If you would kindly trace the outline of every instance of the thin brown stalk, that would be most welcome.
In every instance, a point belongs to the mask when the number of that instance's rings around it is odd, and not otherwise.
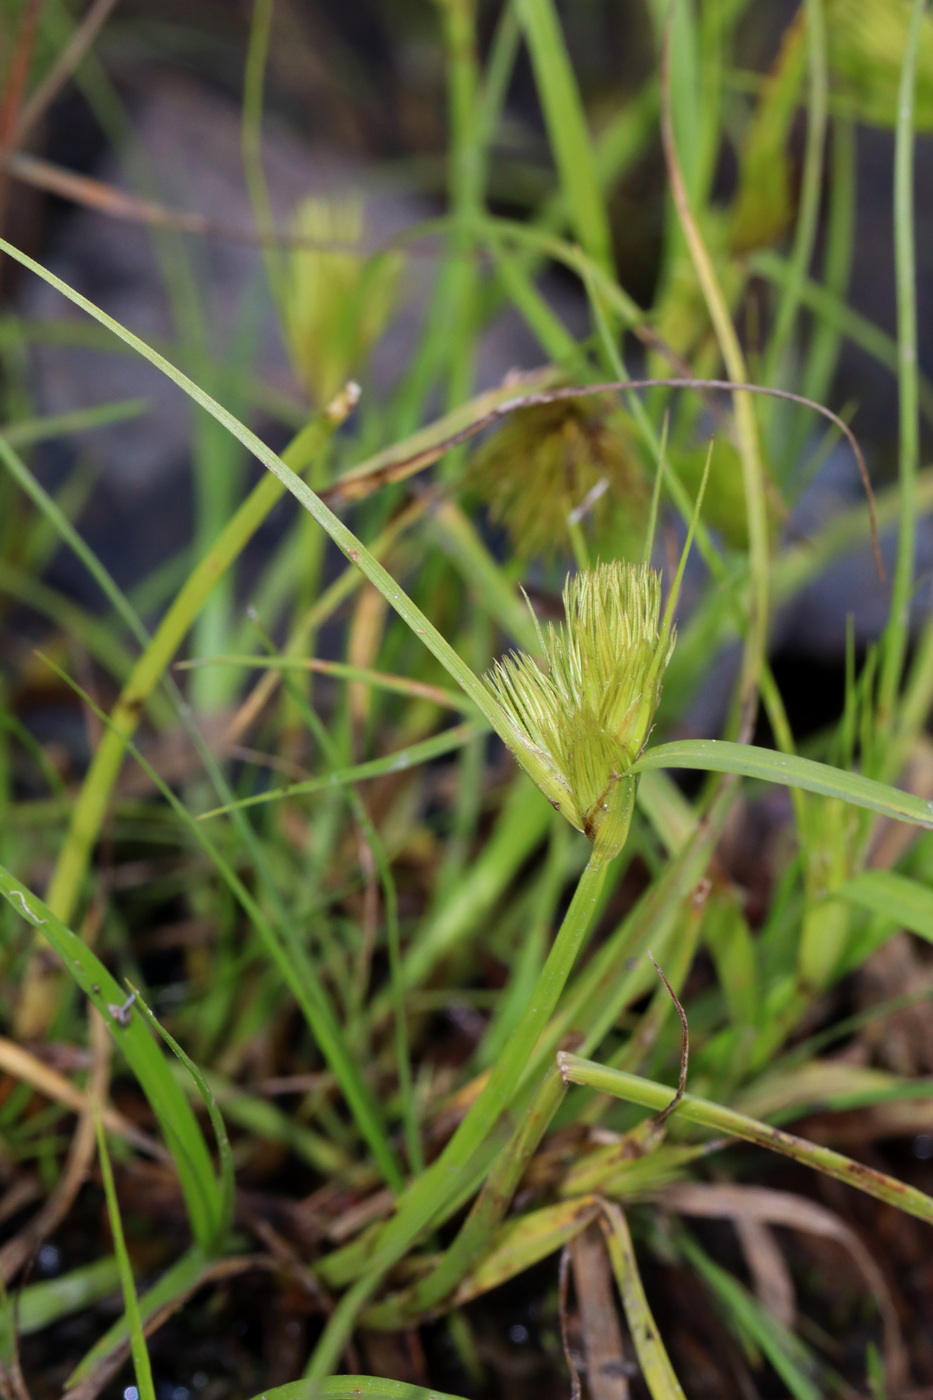
[[[89,1174],[96,1150],[96,1136],[93,1105],[105,1102],[108,1091],[112,1042],[104,1021],[94,1008],[90,1008],[90,1031],[92,1055],[92,1068],[88,1092],[72,1140],[60,1179],[45,1203],[36,1214],[0,1251],[0,1276],[6,1285],[17,1275],[43,1242],[57,1227],[69,1212],[78,1192]]]
[[[17,123],[27,83],[36,41],[43,0],[26,0],[14,50],[8,70],[2,74],[3,91],[0,95],[0,162],[2,162],[15,143]],[[8,196],[8,180],[0,163],[0,230],[3,228]]]
[[[83,59],[115,6],[118,0],[95,0],[72,33],[53,66],[22,107],[14,126],[10,146],[21,144],[30,131],[36,126]]]

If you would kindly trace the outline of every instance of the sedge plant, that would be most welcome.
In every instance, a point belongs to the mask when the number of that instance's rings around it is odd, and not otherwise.
[[[636,1355],[654,1400],[681,1393],[638,1271],[646,1249],[691,1271],[719,1305],[746,1358],[765,1354],[792,1394],[813,1397],[816,1356],[694,1242],[686,1228],[658,1226],[654,1203],[690,1175],[702,1197],[705,1160],[729,1138],[764,1147],[901,1207],[927,1227],[930,1198],[777,1125],[815,1107],[898,1105],[899,1122],[922,1122],[922,1079],[833,1055],[832,1036],[862,1034],[878,1008],[799,1039],[818,996],[830,993],[903,927],[933,939],[931,838],[897,838],[877,818],[933,827],[929,796],[901,777],[917,754],[933,694],[933,629],[911,654],[907,625],[915,515],[933,505],[933,482],[918,468],[917,411],[933,399],[916,366],[909,173],[914,122],[928,123],[929,20],[920,3],[899,5],[883,51],[858,0],[809,0],[761,89],[729,67],[741,6],[649,5],[663,74],[592,133],[552,0],[517,0],[503,8],[487,59],[469,4],[444,3],[439,30],[448,64],[451,214],[437,225],[446,249],[423,336],[390,405],[374,404],[365,387],[365,353],[403,292],[394,252],[369,263],[357,258],[361,205],[306,205],[292,223],[289,253],[265,247],[301,395],[284,404],[261,385],[213,366],[209,387],[177,368],[182,349],[153,348],[7,243],[21,266],[84,310],[67,332],[87,350],[117,336],[123,350],[149,360],[268,471],[192,566],[181,558],[127,598],[85,546],[69,517],[81,506],[77,477],[58,498],[40,486],[28,460],[33,442],[134,414],[130,402],[79,413],[65,423],[30,411],[20,340],[55,336],[56,325],[0,324],[8,421],[1,446],[0,585],[15,603],[47,618],[43,659],[25,665],[0,727],[0,890],[17,1042],[0,1040],[0,1064],[20,1082],[0,1113],[11,1162],[53,1179],[66,1109],[88,1110],[81,1083],[53,1069],[30,1037],[80,1042],[74,987],[92,1001],[152,1110],[144,1125],[102,1104],[108,1205],[119,1220],[125,1155],[144,1151],[179,1184],[177,1219],[159,1238],[149,1289],[133,1288],[134,1245],[22,1292],[21,1331],[90,1306],[108,1289],[123,1291],[125,1312],[75,1366],[74,1383],[93,1389],[122,1349],[145,1375],[161,1319],[248,1264],[242,1233],[234,1234],[234,1166],[255,1179],[277,1153],[312,1183],[313,1248],[295,1231],[309,1296],[328,1295],[326,1320],[296,1365],[306,1379],[270,1396],[439,1395],[375,1377],[330,1377],[358,1324],[365,1365],[371,1336],[444,1318],[470,1374],[482,1375],[462,1309],[600,1223]],[[779,541],[795,468],[844,336],[900,375],[904,432],[901,486],[878,493],[881,524],[901,519],[896,605],[877,660],[848,670],[846,710],[837,732],[800,753],[766,663],[767,615],[873,525],[858,502],[814,541]],[[851,115],[898,126],[898,342],[852,311],[846,301],[855,183]],[[282,545],[256,585],[253,613],[239,630],[225,605],[224,649],[191,664],[228,668],[237,681],[192,692],[195,706],[248,687],[209,744],[168,676],[218,581],[288,492],[296,505]],[[707,884],[717,838],[742,801],[738,778],[784,784],[796,799],[797,848],[755,928],[739,893],[725,880]],[[675,217],[662,224],[658,291],[652,307],[639,307],[614,269],[608,195],[615,182],[646,152],[662,113]],[[525,220],[494,214],[486,180],[496,171],[495,137],[516,56],[526,46],[554,154],[555,181]],[[97,749],[74,800],[63,775],[16,711],[16,693],[73,685],[98,726]],[[674,647],[674,616],[686,549],[664,605],[650,545],[617,547],[616,520],[679,516],[709,575]],[[738,637],[746,646],[729,740],[653,741],[682,709],[722,644]],[[545,369],[470,398],[479,331],[493,310],[510,301],[540,345]],[[257,227],[268,245],[276,236],[261,169],[262,71],[275,7],[254,5],[244,109],[244,146]],[[578,342],[542,294],[536,274],[550,260],[574,275],[586,295],[592,335]],[[499,560],[465,508],[486,480],[492,517],[557,526]],[[42,576],[58,540],[83,562],[110,611],[95,619]],[[426,1026],[453,1006],[484,1033],[453,1069],[434,1062]],[[569,544],[579,566],[564,584],[564,620],[540,622],[522,607],[516,582],[553,580]],[[775,292],[767,344],[756,362],[736,335],[751,275]],[[100,883],[94,851],[104,834],[117,863],[143,845],[152,856],[142,888]],[[731,141],[747,103],[738,192],[723,208],[712,175],[727,125]],[[827,124],[832,172],[825,277],[809,277]],[[218,400],[271,409],[291,444],[280,456]],[[682,1037],[675,1002],[645,956],[656,957],[691,1026],[690,1091],[673,1102]],[[175,988],[163,989],[144,950],[147,919],[183,968]],[[658,360],[658,376],[642,399],[622,358],[636,336]],[[352,607],[346,658],[309,656],[322,629]],[[467,438],[495,414],[516,416],[462,477]],[[199,759],[165,777],[158,744],[184,733]],[[796,107],[806,102],[809,124],[795,223],[793,163]],[[747,738],[759,687],[778,752],[732,741]],[[106,80],[91,63],[79,80],[102,116],[114,114]],[[665,770],[693,767],[705,776],[696,801]],[[158,800],[134,798],[120,767],[126,756]],[[491,730],[523,770],[509,776],[484,744]],[[716,421],[713,463],[698,442],[702,412]],[[416,476],[450,450],[439,491]],[[710,983],[694,998],[690,972],[699,948]],[[896,1390],[897,1348],[885,1334],[887,1383]],[[54,48],[57,6],[44,7],[43,43]],[[244,1197],[237,1230],[250,1229],[256,1197]],[[692,504],[701,469],[710,473],[702,510]],[[801,336],[802,311],[818,320],[812,343]],[[161,929],[163,913],[180,907],[187,922]],[[421,427],[425,403],[450,411]]]

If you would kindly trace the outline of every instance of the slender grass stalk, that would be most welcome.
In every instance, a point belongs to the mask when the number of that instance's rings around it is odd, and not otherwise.
[[[477,179],[484,188],[488,177],[488,149],[496,134],[496,130],[504,107],[520,44],[520,31],[514,8],[509,4],[501,12],[489,49],[488,59],[477,98],[476,118],[478,137],[479,157],[484,167]]]
[[[737,390],[734,397],[736,422],[745,495],[749,556],[749,622],[739,691],[740,733],[745,738],[753,722],[760,671],[765,658],[769,603],[769,550],[765,469],[751,396]],[[669,41],[666,37],[662,50],[662,133],[672,193],[698,279],[705,298],[727,374],[734,383],[745,384],[750,376],[717,274],[697,224],[679,162],[671,118]]]
[[[264,655],[250,654],[222,654],[209,657],[195,658],[177,663],[175,670],[195,669],[211,665],[227,665],[250,670],[286,672],[291,671],[310,671],[324,675],[363,683],[369,687],[380,688],[415,699],[428,700],[436,705],[458,711],[473,708],[462,694],[407,677],[378,671],[365,667],[312,657],[301,657],[277,654]]]
[[[471,392],[474,369],[476,335],[479,323],[477,312],[480,288],[477,263],[473,255],[476,217],[482,212],[485,165],[483,158],[484,141],[490,133],[480,101],[475,0],[443,0],[441,7],[447,48],[449,140],[449,196],[453,221],[449,269],[449,302],[446,320],[449,373],[446,398],[450,409],[459,405]]]
[[[850,1185],[911,1215],[933,1225],[933,1198],[919,1190],[836,1152],[722,1106],[686,1093],[678,1102],[671,1116],[713,1131],[760,1145]],[[591,1062],[566,1052],[558,1052],[558,1063],[567,1082],[583,1085],[656,1111],[665,1109],[671,1102],[672,1092],[669,1087]]]
[[[137,1300],[144,1327],[167,1304],[186,1298],[194,1292],[210,1267],[210,1261],[199,1248],[193,1247],[165,1271],[158,1281]],[[127,1313],[123,1314],[98,1340],[77,1365],[67,1379],[69,1389],[89,1377],[97,1363],[128,1337],[129,1333]]]
[[[462,748],[484,730],[478,725],[462,724],[448,729],[428,739],[386,756],[332,771],[323,775],[228,803],[201,814],[197,821],[204,821],[217,816],[281,800],[333,789],[390,773],[405,770]]]
[[[919,454],[915,229],[914,224],[914,165],[916,76],[921,25],[926,8],[925,0],[913,0],[899,86],[894,167],[894,238],[897,302],[899,415],[899,465],[900,513],[897,557],[892,585],[889,622],[884,636],[878,700],[878,726],[883,730],[895,723],[895,705],[908,644],[916,551],[916,495]]]
[[[515,9],[530,54],[537,87],[571,224],[584,251],[607,272],[612,272],[612,238],[579,89],[569,59],[553,0],[516,0]]]
[[[0,459],[12,477],[52,525],[59,539],[65,542],[84,566],[120,619],[138,643],[144,647],[149,643],[149,636],[139,619],[98,559],[94,552],[90,549],[57,503],[42,486],[12,446],[9,435],[0,436]]]
[[[138,1298],[133,1277],[132,1266],[127,1250],[108,1148],[99,1106],[95,1106],[95,1125],[98,1147],[98,1154],[108,1213],[120,1278],[129,1330],[136,1385],[140,1400],[157,1400],[151,1365],[144,1335]]]
[[[478,310],[480,281],[474,255],[476,225],[483,210],[483,194],[486,173],[485,148],[493,133],[494,110],[484,105],[481,95],[473,0],[442,0],[441,11],[446,49],[449,136],[448,195],[450,206],[448,251],[435,285],[427,328],[394,410],[395,434],[407,435],[418,425],[427,396],[440,373],[447,373],[446,395],[448,407],[455,410],[470,391],[474,371],[475,343],[480,321]]]
[[[624,1009],[650,989],[654,975],[644,957],[648,945],[660,959],[667,961],[670,942],[676,931],[686,902],[692,900],[731,808],[733,779],[727,777],[687,841],[670,861],[657,881],[649,888],[619,927],[604,941],[574,979],[565,996],[559,1014],[552,1019],[546,1034],[539,1041],[536,1060],[538,1067],[555,1053],[562,1039],[570,1033],[582,1034],[584,1054],[591,1055],[617,1022]]]
[[[244,76],[241,136],[242,162],[257,231],[264,236],[262,252],[273,303],[281,309],[285,295],[285,278],[284,255],[271,241],[275,234],[275,220],[262,163],[262,125],[264,82],[274,10],[275,0],[254,0]]]
[[[801,290],[811,262],[818,229],[828,111],[827,37],[823,0],[805,0],[809,77],[808,124],[800,203],[792,250],[787,264],[788,276],[782,285],[775,323],[769,341],[763,372],[764,383],[773,384],[779,381],[782,365],[793,331],[801,300]]]
[[[828,174],[829,189],[823,274],[825,292],[841,307],[850,281],[854,240],[856,197],[856,136],[853,124],[839,117],[833,124],[830,162]],[[827,399],[838,359],[842,334],[834,318],[816,317],[810,334],[800,381],[801,391],[809,398],[822,402]],[[786,469],[794,473],[810,427],[805,419],[790,433],[786,461]],[[796,289],[801,305],[806,305],[807,278],[805,269]]]

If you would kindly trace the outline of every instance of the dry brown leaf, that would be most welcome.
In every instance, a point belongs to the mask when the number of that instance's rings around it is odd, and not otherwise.
[[[799,1195],[767,1188],[729,1184],[684,1183],[670,1186],[655,1194],[654,1200],[673,1210],[698,1217],[740,1219],[805,1231],[836,1241],[847,1250],[876,1301],[882,1320],[884,1336],[884,1358],[889,1385],[895,1390],[908,1382],[908,1359],[895,1307],[883,1273],[866,1247],[852,1229],[837,1215],[819,1204]]]
[[[93,1105],[104,1103],[108,1093],[112,1040],[102,1017],[93,1007],[89,1007],[89,1020],[92,1057],[92,1067],[88,1094],[83,1096],[84,1101],[60,1179],[44,1204],[27,1224],[0,1249],[0,1276],[7,1286],[68,1213],[90,1170],[96,1151],[96,1134]]]
[[[575,1290],[580,1316],[586,1362],[587,1389],[591,1400],[629,1400],[629,1385],[626,1377],[625,1351],[616,1303],[610,1264],[600,1227],[593,1223],[569,1244]]]
[[[5,1037],[0,1037],[0,1071],[31,1086],[45,1097],[79,1115],[86,1113],[88,1106],[88,1096],[67,1078],[28,1051]],[[138,1128],[126,1117],[109,1106],[102,1109],[103,1124],[106,1130],[123,1138],[134,1147],[150,1156],[163,1161],[170,1160],[169,1154],[159,1143]]]
[[[796,1296],[792,1278],[786,1260],[769,1224],[745,1215],[733,1217],[735,1228],[752,1281],[754,1291],[760,1302],[788,1329],[793,1329],[796,1319]]]

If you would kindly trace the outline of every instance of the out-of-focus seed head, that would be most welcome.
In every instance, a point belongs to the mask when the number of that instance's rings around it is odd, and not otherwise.
[[[322,243],[322,248],[294,248],[287,257],[282,310],[287,342],[297,376],[319,407],[328,404],[349,379],[360,372],[371,348],[380,337],[392,312],[402,255],[391,253],[369,257],[342,249],[362,242],[365,223],[363,202],[356,196],[307,199],[298,206],[291,225],[294,236]]]
[[[491,519],[505,527],[515,552],[521,557],[550,557],[568,545],[568,518],[583,505],[595,553],[624,555],[640,537],[650,495],[622,413],[581,397],[517,410],[497,433],[473,456],[467,482],[487,505]]]

